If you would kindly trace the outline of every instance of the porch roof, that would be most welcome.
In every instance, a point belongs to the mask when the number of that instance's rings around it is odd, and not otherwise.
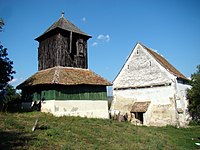
[[[79,68],[66,67],[56,66],[58,67],[48,68],[49,69],[39,71],[26,80],[24,82],[17,86],[17,89],[21,89],[25,87],[37,85],[48,85],[52,84],[67,85],[99,85],[108,86],[112,85],[110,82],[93,72],[91,70]]]
[[[131,112],[146,112],[149,106],[150,102],[151,101],[148,101],[144,102],[135,102],[132,107]]]

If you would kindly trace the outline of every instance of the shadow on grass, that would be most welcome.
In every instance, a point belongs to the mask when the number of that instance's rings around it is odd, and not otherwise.
[[[34,140],[36,139],[32,136],[31,136],[24,132],[20,133],[22,132],[5,131],[0,131],[0,149],[3,150],[11,150],[9,149],[14,150],[12,149],[18,150],[16,149],[23,150],[28,149],[28,142],[32,141],[30,140]]]

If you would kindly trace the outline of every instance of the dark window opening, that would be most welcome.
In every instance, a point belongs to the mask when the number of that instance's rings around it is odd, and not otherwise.
[[[139,54],[139,51],[137,49],[136,54]]]
[[[71,52],[73,55],[77,55],[76,46],[76,39],[74,37],[72,40],[72,47]]]
[[[76,48],[77,50],[77,54],[80,56],[84,56],[84,46],[83,39],[78,39],[80,40],[77,40]]]

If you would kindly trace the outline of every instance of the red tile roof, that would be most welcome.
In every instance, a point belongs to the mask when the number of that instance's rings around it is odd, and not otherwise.
[[[39,71],[33,75],[29,78],[19,85],[16,87],[19,89],[29,86],[39,85],[50,84],[71,85],[78,85],[82,84],[91,85],[101,85],[108,86],[112,85],[110,82],[98,75],[91,71],[87,69],[78,68],[66,67],[56,66],[58,67],[55,67],[44,70]]]

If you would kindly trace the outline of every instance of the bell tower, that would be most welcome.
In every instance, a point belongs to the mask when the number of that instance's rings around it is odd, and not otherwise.
[[[87,45],[87,40],[92,37],[91,36],[86,34],[73,24],[66,19],[64,17],[64,12],[62,12],[62,16],[54,23],[40,36],[35,39],[39,42],[38,53],[38,71],[57,66],[69,67],[82,68],[87,69],[88,67]]]

